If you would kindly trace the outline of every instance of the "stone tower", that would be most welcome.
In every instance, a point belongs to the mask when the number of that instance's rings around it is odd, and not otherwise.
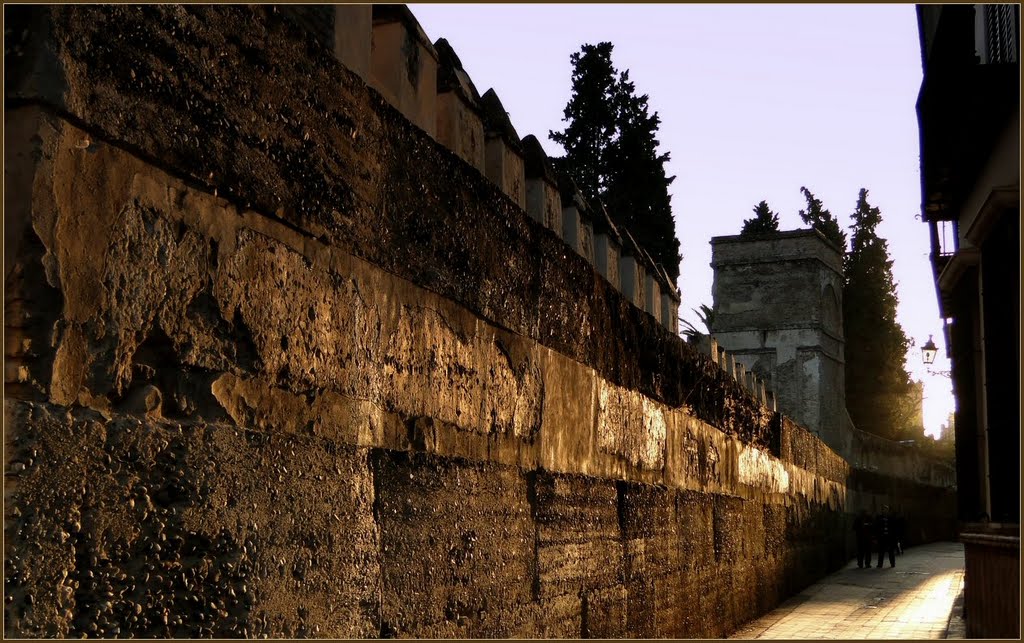
[[[845,405],[844,356],[844,337],[842,325],[842,264],[840,250],[816,230],[806,229],[753,237],[725,236],[712,238],[713,298],[713,333],[721,347],[768,383],[775,392],[779,410],[818,434],[828,445],[841,454],[848,453],[850,434]]]

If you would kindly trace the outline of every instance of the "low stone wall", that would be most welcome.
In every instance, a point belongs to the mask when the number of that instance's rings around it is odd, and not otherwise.
[[[635,307],[474,171],[409,123],[271,8],[230,6],[10,7],[11,33],[28,35],[11,44],[7,92],[5,288],[5,633],[11,636],[628,637],[717,637],[725,634],[847,560],[847,465],[811,435],[757,403],[735,382]]]
[[[951,462],[947,462],[922,452],[916,445],[889,440],[866,432],[854,429],[852,435],[849,460],[852,466],[871,472],[906,479],[922,484],[936,487],[951,488],[956,486],[956,472]]]

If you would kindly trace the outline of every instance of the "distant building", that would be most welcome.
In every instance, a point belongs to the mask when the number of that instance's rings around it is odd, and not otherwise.
[[[918,5],[917,10],[924,75],[917,103],[921,148],[922,216],[931,237],[931,259],[941,315],[945,321],[945,347],[952,364],[952,382],[956,404],[955,427],[960,529],[966,552],[965,613],[969,637],[1019,637],[1020,395],[1020,170],[1019,5],[967,5]]]

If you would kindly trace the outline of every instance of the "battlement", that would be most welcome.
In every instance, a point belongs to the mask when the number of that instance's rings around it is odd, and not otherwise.
[[[666,272],[625,230],[616,230],[602,204],[587,204],[562,171],[552,164],[536,136],[520,137],[493,87],[480,95],[453,48],[444,38],[431,42],[407,5],[339,5],[332,14],[323,14],[323,7],[309,6],[281,7],[282,11],[323,43],[333,43],[333,53],[340,62],[353,70],[404,116],[490,180],[521,209],[558,236],[639,309],[647,313],[676,335],[681,294]]]

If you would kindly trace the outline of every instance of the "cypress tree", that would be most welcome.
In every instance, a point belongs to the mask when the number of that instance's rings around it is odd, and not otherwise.
[[[843,304],[843,312],[846,347],[845,355],[846,405],[854,424],[860,429],[891,439],[905,439],[913,436],[906,407],[912,386],[904,363],[909,341],[896,318],[898,300],[891,270],[893,263],[889,257],[886,240],[877,236],[877,227],[882,219],[879,208],[870,206],[867,200],[868,191],[861,188],[855,212],[851,215],[851,247],[844,259],[845,282]]]
[[[585,197],[592,199],[602,195],[605,188],[608,149],[617,132],[616,111],[617,73],[611,61],[612,43],[603,42],[596,45],[584,44],[579,52],[574,53],[569,57],[573,67],[572,78],[572,94],[562,113],[567,126],[561,132],[549,131],[550,138],[565,149],[566,166],[571,167],[572,176]]]
[[[656,262],[660,263],[673,280],[678,277],[681,258],[668,189],[675,177],[666,176],[665,165],[670,159],[669,153],[659,153],[657,134],[661,117],[649,111],[648,94],[638,95],[627,71],[619,73],[611,62],[612,43],[604,42],[597,45],[583,45],[580,51],[571,56],[573,85],[571,97],[564,111],[567,126],[562,132],[550,132],[550,137],[566,149],[566,165],[586,197],[599,200],[606,205],[615,225],[626,228]]]
[[[807,201],[807,210],[799,210],[799,215],[804,224],[810,225],[824,234],[824,236],[839,247],[845,253],[847,237],[830,211],[824,208],[822,202],[818,199],[805,187],[800,187],[801,191]]]
[[[603,200],[617,221],[621,221],[657,263],[663,266],[671,279],[678,278],[681,259],[668,187],[676,178],[666,176],[665,165],[670,159],[669,153],[659,153],[657,134],[660,123],[658,114],[649,112],[648,95],[636,95],[634,84],[629,79],[627,70],[620,75],[617,96],[617,121],[618,137],[609,145],[607,160],[607,182]]]
[[[741,236],[750,236],[763,234],[767,234],[778,231],[779,227],[779,221],[778,214],[770,210],[767,201],[763,200],[753,209],[754,217],[744,220],[741,231]]]

